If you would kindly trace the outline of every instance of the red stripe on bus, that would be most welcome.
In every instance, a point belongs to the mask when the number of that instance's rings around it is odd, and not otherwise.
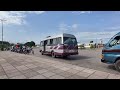
[[[120,48],[119,50],[104,50],[101,52],[120,52]]]
[[[52,47],[54,46],[50,47],[50,49],[54,48]]]
[[[59,46],[55,46],[54,49],[55,49]]]

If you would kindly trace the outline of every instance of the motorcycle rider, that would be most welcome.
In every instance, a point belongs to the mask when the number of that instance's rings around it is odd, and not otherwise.
[[[34,54],[33,45],[31,48],[32,54]]]
[[[29,54],[31,49],[29,48],[31,47],[27,46],[27,53]]]
[[[20,53],[24,52],[23,51],[23,48],[21,44],[20,46]]]
[[[17,54],[20,50],[20,46],[17,42],[16,48]]]

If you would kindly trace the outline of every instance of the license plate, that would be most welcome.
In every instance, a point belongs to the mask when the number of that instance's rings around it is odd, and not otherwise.
[[[74,52],[74,50],[69,50],[70,53]]]

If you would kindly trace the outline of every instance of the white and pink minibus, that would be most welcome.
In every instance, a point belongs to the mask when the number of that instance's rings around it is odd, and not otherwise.
[[[52,57],[56,58],[54,57],[59,56],[66,57],[72,55],[77,55],[78,53],[78,47],[76,37],[74,35],[70,34],[62,33],[64,34],[54,36],[52,37],[50,36],[40,42],[40,51],[42,55],[47,54],[52,55]]]

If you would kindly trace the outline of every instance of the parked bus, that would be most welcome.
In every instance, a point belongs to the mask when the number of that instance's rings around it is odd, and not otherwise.
[[[40,42],[40,51],[42,55],[44,54],[48,54],[55,58],[57,56],[68,57],[66,56],[73,55],[77,55],[78,53],[78,47],[76,37],[74,35],[68,34],[63,33],[63,34],[52,37],[50,35],[49,37],[45,39]]]
[[[120,71],[120,32],[118,33],[111,38],[108,43],[104,45],[104,47],[102,51],[102,56],[101,54],[102,58],[101,56],[101,62],[106,63],[114,64],[116,69],[119,71]]]

